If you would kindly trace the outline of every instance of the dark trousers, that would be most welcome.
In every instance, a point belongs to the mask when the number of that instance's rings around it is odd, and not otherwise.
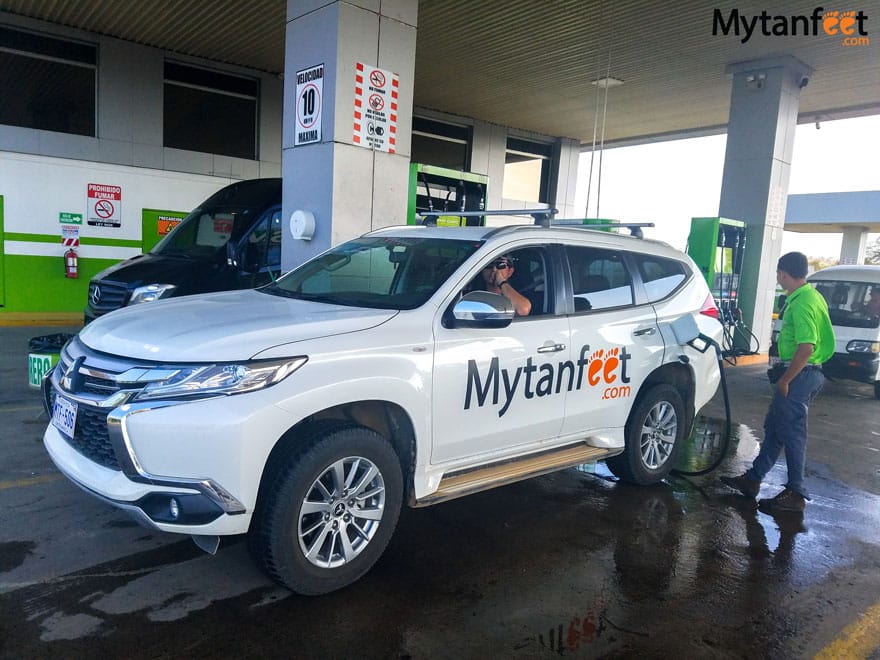
[[[748,478],[760,482],[772,468],[784,448],[788,475],[786,487],[809,499],[809,495],[804,485],[804,473],[808,427],[808,409],[810,404],[822,388],[825,379],[820,368],[808,365],[790,382],[788,396],[785,397],[776,389],[764,422],[764,437],[759,454],[746,474]]]

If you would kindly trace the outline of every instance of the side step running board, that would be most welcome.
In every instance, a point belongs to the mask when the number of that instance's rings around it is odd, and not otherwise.
[[[455,473],[446,476],[441,480],[438,490],[415,502],[414,507],[422,507],[512,483],[585,463],[593,463],[621,453],[623,448],[610,449],[593,447],[583,444],[579,444],[528,456],[511,461],[496,463],[468,471]]]

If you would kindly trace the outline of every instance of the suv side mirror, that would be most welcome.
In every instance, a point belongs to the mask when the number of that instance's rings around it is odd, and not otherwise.
[[[464,295],[454,306],[452,310],[453,327],[490,328],[503,328],[509,326],[515,315],[515,310],[511,302],[502,295],[483,291],[474,291]]]

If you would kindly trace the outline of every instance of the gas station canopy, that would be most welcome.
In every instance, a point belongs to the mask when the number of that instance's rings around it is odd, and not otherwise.
[[[853,228],[872,233],[880,232],[880,191],[857,191],[828,193],[794,194],[788,196],[785,223],[785,230],[808,233],[841,233]]]
[[[799,119],[801,123],[880,113],[880,69],[877,65],[877,46],[869,41],[880,39],[880,2],[874,0],[844,7],[858,11],[862,20],[847,27],[857,41],[845,44],[846,37],[834,24],[824,24],[822,7],[806,2],[784,3],[786,13],[778,16],[762,2],[721,0],[713,3],[691,0],[663,3],[628,0],[613,3],[578,0],[510,0],[506,2],[477,2],[470,0],[420,0],[418,12],[414,107],[437,110],[542,134],[575,138],[588,148],[604,133],[605,146],[725,132],[732,91],[727,66],[746,61],[790,55],[814,69],[800,95]],[[55,0],[0,0],[0,10],[106,35],[175,52],[279,74],[284,70],[286,0],[214,0],[209,3],[168,0],[59,2]],[[352,4],[378,8],[379,0],[351,0]]]

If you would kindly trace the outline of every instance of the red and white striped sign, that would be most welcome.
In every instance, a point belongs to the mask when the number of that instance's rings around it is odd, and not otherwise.
[[[61,238],[62,246],[67,247],[79,247],[80,243],[79,234],[79,226],[72,226],[64,225],[61,227],[62,231]]]
[[[376,150],[395,153],[396,145],[396,130],[399,90],[399,78],[397,74],[358,62],[356,65],[355,88],[354,128],[353,143]]]

